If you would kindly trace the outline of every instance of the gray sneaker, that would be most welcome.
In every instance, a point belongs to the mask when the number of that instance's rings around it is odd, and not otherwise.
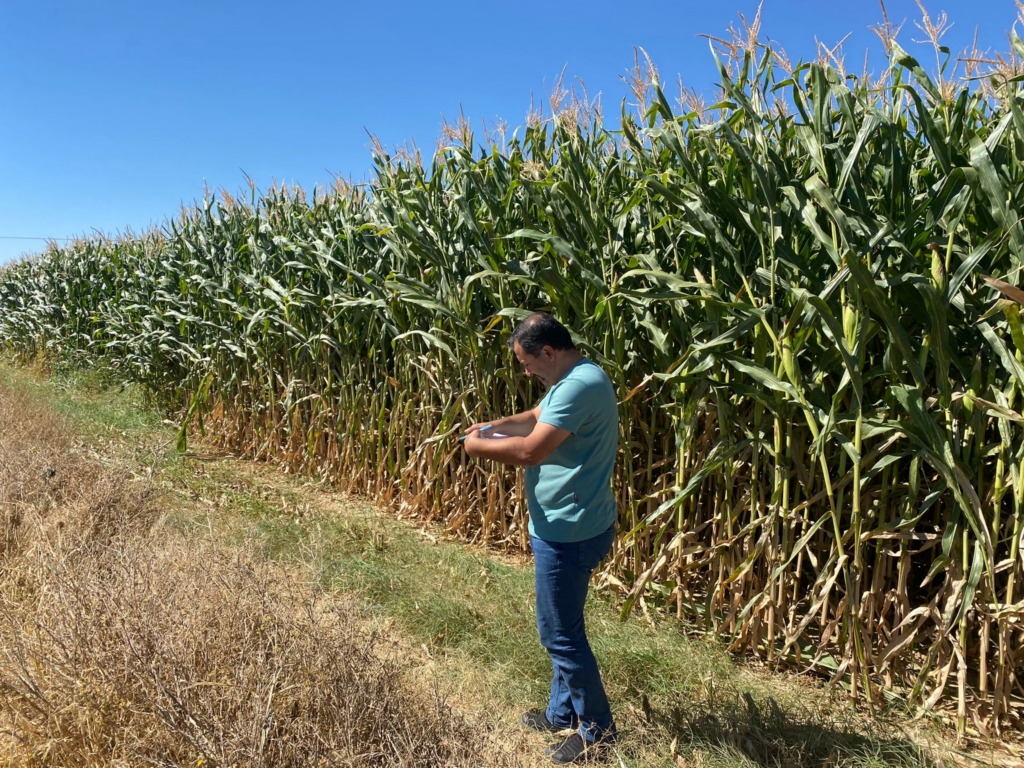
[[[521,725],[533,731],[544,733],[556,733],[576,727],[574,726],[561,727],[551,722],[547,717],[545,712],[531,711],[524,712],[520,719]]]
[[[557,742],[546,748],[545,755],[551,759],[554,764],[572,764],[602,760],[607,758],[611,740],[590,742],[577,732],[562,741]]]

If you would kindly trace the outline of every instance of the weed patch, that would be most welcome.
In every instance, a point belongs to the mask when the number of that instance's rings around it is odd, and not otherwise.
[[[163,527],[150,480],[105,467],[73,449],[54,416],[22,396],[0,389],[0,461],[4,546],[0,561],[0,747],[7,765],[101,766],[120,762],[131,765],[289,766],[310,765],[399,766],[513,765],[515,757],[491,748],[486,734],[477,733],[435,693],[413,685],[387,638],[364,628],[354,605],[273,564],[249,547],[225,546],[216,539],[180,535]]]

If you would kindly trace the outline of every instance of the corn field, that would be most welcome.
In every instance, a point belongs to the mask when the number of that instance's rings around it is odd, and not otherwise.
[[[59,358],[86,365],[102,358],[126,379],[143,383],[190,428],[228,449],[320,476],[469,540],[526,548],[526,507],[518,473],[468,461],[454,440],[461,426],[531,406],[539,393],[518,371],[505,343],[518,319],[548,308],[573,331],[583,351],[609,371],[620,393],[619,536],[603,582],[622,592],[623,608],[662,606],[727,638],[737,651],[829,675],[871,708],[892,700],[952,712],[960,730],[992,735],[1020,726],[1024,712],[1024,343],[1018,283],[1024,259],[1024,96],[1017,82],[992,75],[986,86],[932,74],[892,42],[892,66],[880,82],[847,76],[833,60],[793,66],[763,45],[732,46],[719,60],[723,91],[718,104],[669,103],[652,67],[638,68],[638,106],[612,131],[586,101],[553,98],[551,119],[533,119],[513,136],[475,136],[464,122],[450,127],[431,162],[378,147],[373,183],[313,192],[277,187],[238,199],[222,192],[144,236],[83,240],[0,272],[0,341],[23,358]]]

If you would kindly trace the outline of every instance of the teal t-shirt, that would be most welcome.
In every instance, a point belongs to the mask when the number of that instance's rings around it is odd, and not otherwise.
[[[530,517],[529,532],[541,540],[561,543],[582,541],[597,536],[609,528],[616,520],[616,503],[610,484],[618,442],[618,409],[613,385],[603,368],[584,358],[546,393],[540,404],[541,413],[539,421],[569,431],[570,435],[541,463],[525,469],[525,484]]]

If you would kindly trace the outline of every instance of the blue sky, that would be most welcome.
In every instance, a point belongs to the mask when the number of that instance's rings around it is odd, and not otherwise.
[[[756,0],[645,2],[522,0],[515,2],[365,2],[188,0],[144,2],[13,0],[5,4],[0,46],[0,263],[42,248],[43,242],[12,237],[65,237],[97,230],[112,233],[156,225],[210,188],[237,191],[249,176],[264,189],[274,179],[307,187],[330,183],[333,175],[362,179],[371,167],[368,129],[389,147],[411,139],[432,153],[443,115],[455,118],[461,109],[476,125],[502,117],[513,127],[523,123],[533,93],[541,102],[562,70],[602,96],[606,114],[613,118],[627,90],[621,78],[633,64],[633,46],[643,46],[660,69],[662,82],[674,82],[678,73],[688,86],[712,92],[717,74],[702,33],[720,35],[744,13],[749,21],[757,11]],[[793,60],[814,57],[815,38],[831,46],[850,33],[845,49],[850,70],[861,71],[864,51],[871,48],[874,71],[884,68],[877,40],[867,27],[882,20],[878,0],[765,0],[762,33],[782,43]],[[1007,49],[1006,33],[1018,15],[1014,0],[926,0],[933,18],[944,10],[955,24],[945,40],[956,52],[968,44],[979,26],[981,48]],[[891,20],[905,23],[900,43],[925,58],[929,51],[912,41],[925,37],[912,23],[921,16],[913,0],[887,0]]]

